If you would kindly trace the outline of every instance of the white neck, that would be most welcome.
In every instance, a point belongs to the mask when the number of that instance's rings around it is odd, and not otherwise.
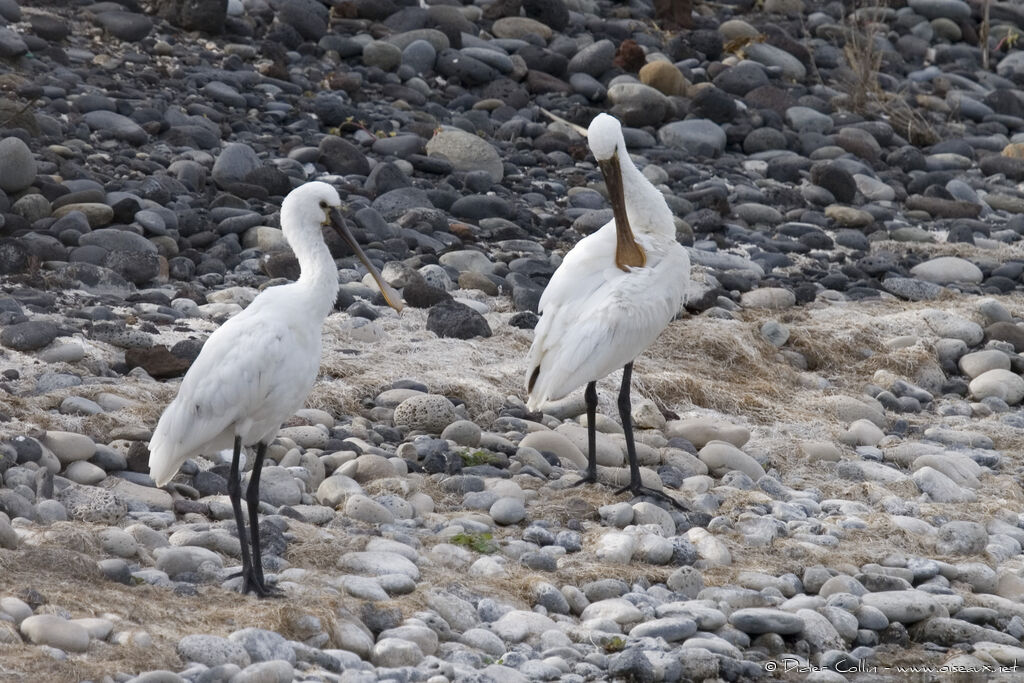
[[[296,229],[287,233],[286,237],[299,263],[301,272],[296,285],[299,295],[306,300],[295,304],[318,311],[323,319],[332,311],[337,297],[338,283],[337,269],[328,249],[321,236],[319,229],[299,224],[295,220],[289,221],[283,216],[282,225],[295,225]]]
[[[620,139],[618,146],[618,154],[623,183],[627,215],[632,229],[636,233],[653,233],[675,238],[675,230],[673,216],[662,194],[641,172],[635,165],[627,152],[624,141]]]

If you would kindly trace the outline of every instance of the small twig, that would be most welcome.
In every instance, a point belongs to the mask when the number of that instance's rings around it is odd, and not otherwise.
[[[556,122],[566,125],[582,136],[587,138],[587,129],[570,122],[546,109],[541,108],[541,112]]]
[[[990,57],[988,43],[990,28],[990,12],[991,0],[984,0],[983,17],[979,33],[979,40],[982,53],[982,63],[983,67],[986,71],[990,71]]]
[[[0,128],[5,127],[9,123],[29,109],[33,105],[38,101],[39,97],[38,96],[33,98],[17,111],[8,118],[2,122],[0,122]]]

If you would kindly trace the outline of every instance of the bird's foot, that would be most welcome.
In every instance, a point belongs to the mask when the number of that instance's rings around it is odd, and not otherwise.
[[[239,590],[243,595],[251,592],[256,594],[259,598],[276,597],[284,597],[283,591],[275,586],[267,586],[263,576],[257,574],[255,570],[243,567],[241,571],[234,573],[227,578],[232,579],[241,578],[242,580]]]
[[[632,483],[623,487],[616,491],[617,495],[627,492],[631,492],[635,496],[646,496],[661,500],[669,503],[678,509],[684,511],[688,511],[688,508],[682,503],[673,497],[661,491],[655,490],[637,483]]]
[[[571,485],[571,487],[576,487],[581,486],[587,484],[593,484],[597,482],[597,476],[596,472],[592,472],[588,471],[581,479]]]

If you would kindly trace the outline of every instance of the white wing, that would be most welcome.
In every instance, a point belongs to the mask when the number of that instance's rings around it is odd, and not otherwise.
[[[540,301],[541,317],[528,358],[527,388],[529,392],[528,405],[532,411],[548,401],[559,399],[584,384],[599,379],[630,362],[650,344],[680,310],[689,277],[689,260],[684,248],[673,240],[638,235],[637,239],[644,248],[648,259],[647,266],[625,272],[614,265],[615,241],[614,225],[610,224],[580,242],[567,256],[552,278]]]
[[[236,434],[242,436],[244,445],[255,443],[276,432],[282,422],[300,408],[315,380],[320,360],[320,326],[301,321],[305,316],[284,310],[261,314],[262,308],[280,309],[285,297],[260,297],[244,311],[228,321],[211,335],[183,380],[177,396],[161,416],[150,442],[150,473],[158,485],[166,484],[187,458],[197,454],[231,447]]]

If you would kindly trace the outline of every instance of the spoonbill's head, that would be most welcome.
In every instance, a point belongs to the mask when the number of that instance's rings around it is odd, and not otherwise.
[[[282,228],[288,241],[292,243],[292,235],[299,231],[315,228],[318,236],[320,227],[330,225],[343,238],[377,283],[388,305],[400,312],[403,306],[400,294],[385,281],[380,273],[361,248],[340,212],[341,200],[335,188],[326,182],[314,181],[305,184],[289,193],[283,201],[281,215]]]
[[[282,229],[286,231],[290,228],[296,228],[302,226],[322,226],[330,223],[330,211],[338,209],[341,205],[341,200],[338,193],[334,187],[327,183],[319,181],[313,181],[305,184],[295,189],[286,196],[282,204]]]
[[[621,126],[618,120],[612,116],[605,113],[600,113],[592,120],[587,133],[588,143],[592,152],[599,163],[611,159],[617,155],[619,146],[623,141]]]

